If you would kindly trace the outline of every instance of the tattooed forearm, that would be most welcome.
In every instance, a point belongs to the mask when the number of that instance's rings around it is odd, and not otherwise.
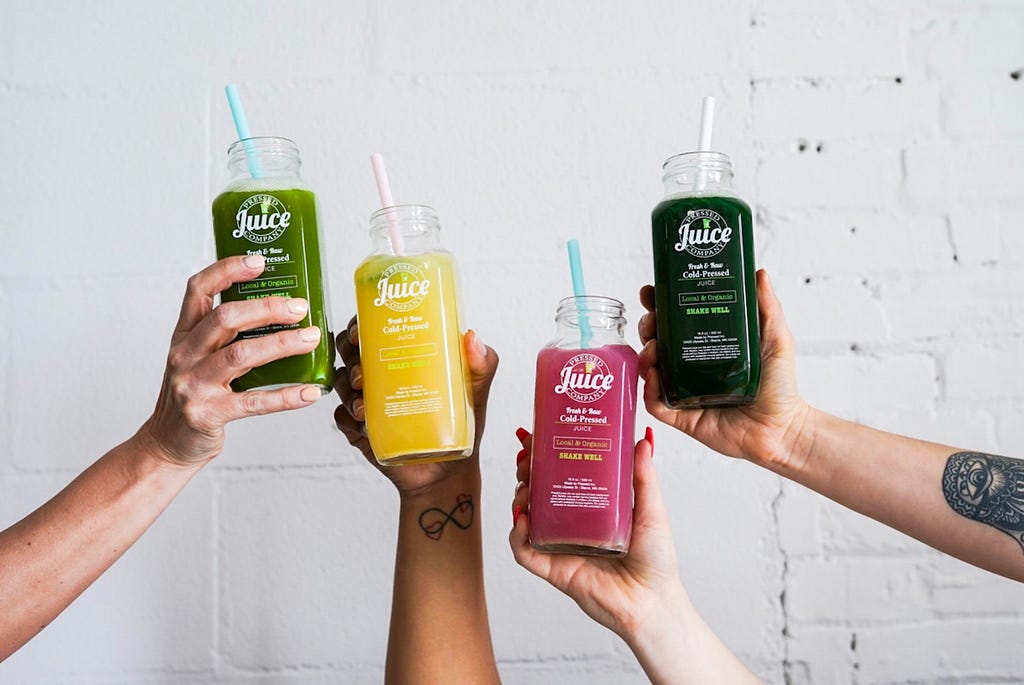
[[[428,537],[434,540],[439,540],[446,526],[450,522],[460,529],[465,530],[472,526],[474,515],[474,506],[472,496],[467,494],[459,494],[456,499],[454,507],[448,511],[434,507],[424,510],[419,517],[419,526]]]
[[[950,456],[945,467],[942,486],[946,500],[953,510],[966,517],[994,527],[1011,536],[1024,548],[1024,461],[1000,456],[971,452],[960,452]]]

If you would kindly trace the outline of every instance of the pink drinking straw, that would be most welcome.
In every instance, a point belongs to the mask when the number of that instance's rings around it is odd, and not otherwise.
[[[392,195],[382,155],[374,152],[371,156],[371,163],[382,208],[387,209],[395,206]],[[388,214],[390,240],[393,253],[397,256],[403,256],[405,252],[404,243],[397,219],[393,212]]]

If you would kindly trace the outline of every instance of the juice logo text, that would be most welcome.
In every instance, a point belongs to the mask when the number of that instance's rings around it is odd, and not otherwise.
[[[232,236],[236,238],[244,237],[251,242],[259,244],[267,243],[277,239],[288,228],[291,218],[291,214],[285,207],[282,202],[272,195],[266,194],[258,194],[249,197],[243,202],[235,216],[237,228],[232,232]]]
[[[564,394],[575,401],[588,403],[596,401],[605,395],[613,386],[615,377],[611,372],[604,360],[592,353],[581,353],[570,358],[560,371],[560,383],[554,387],[554,392],[559,395]]]
[[[413,264],[401,262],[390,265],[380,276],[377,285],[378,297],[374,299],[373,304],[378,307],[382,306],[397,312],[404,312],[412,310],[420,305],[430,292],[431,282],[420,268]]]
[[[722,251],[730,241],[733,231],[722,216],[711,210],[705,209],[689,210],[678,228],[679,241],[673,247],[678,252],[687,252],[695,257],[704,258],[716,255]]]

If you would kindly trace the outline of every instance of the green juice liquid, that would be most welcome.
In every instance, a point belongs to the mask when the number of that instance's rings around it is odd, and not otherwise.
[[[305,298],[309,303],[309,313],[302,321],[291,325],[276,324],[242,332],[237,339],[242,340],[264,336],[278,331],[315,325],[321,329],[320,343],[311,353],[277,360],[251,371],[231,383],[235,391],[300,384],[317,384],[326,393],[333,388],[334,356],[333,334],[328,321],[329,306],[323,270],[323,255],[317,217],[317,205],[314,193],[307,189],[274,187],[274,182],[269,179],[261,182],[255,180],[233,186],[218,196],[212,206],[217,258],[260,253],[266,258],[266,269],[256,280],[233,285],[221,293],[222,303],[274,296]]]
[[[651,213],[658,329],[658,348],[660,376],[665,401],[672,408],[739,406],[754,402],[761,376],[759,325],[756,297],[751,208],[740,199],[726,196],[675,196],[662,201]]]

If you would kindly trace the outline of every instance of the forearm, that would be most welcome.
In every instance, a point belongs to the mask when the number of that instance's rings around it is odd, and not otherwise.
[[[1024,581],[1024,552],[1020,543],[1005,532],[956,512],[947,500],[944,475],[950,456],[963,451],[956,448],[896,435],[840,419],[812,409],[806,425],[794,442],[791,458],[776,469],[780,474],[804,485],[846,506],[903,532],[933,547],[973,564],[1008,577]]]
[[[699,614],[690,601],[683,587],[679,585],[677,589],[668,596],[660,598],[655,613],[642,623],[634,634],[623,636],[651,682],[657,685],[682,685],[752,683],[761,683],[721,641]]]
[[[465,682],[480,683],[499,682],[491,643],[484,590],[481,529],[479,518],[480,476],[477,471],[464,477],[449,479],[425,492],[403,497],[401,505],[391,621],[385,680],[390,683],[442,683]]]
[[[131,546],[199,469],[173,466],[161,459],[144,439],[136,436],[107,453],[44,505],[0,534],[0,661],[9,656],[50,622]]]

